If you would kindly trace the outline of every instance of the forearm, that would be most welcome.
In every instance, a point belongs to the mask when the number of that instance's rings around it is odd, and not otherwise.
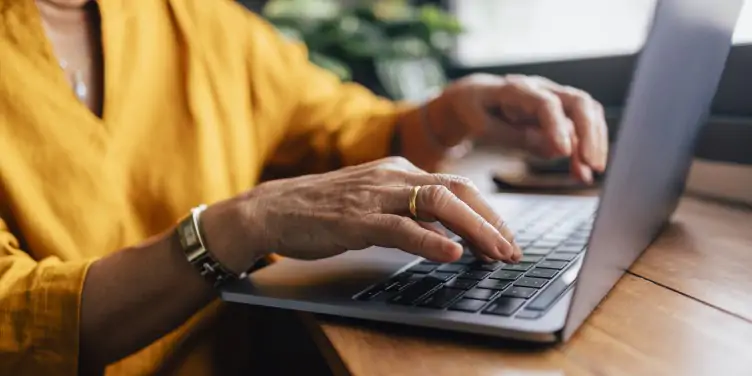
[[[84,285],[81,312],[80,364],[82,369],[90,369],[108,364],[132,353],[156,340],[177,327],[206,304],[216,295],[213,289],[186,260],[182,253],[178,239],[173,230],[137,246],[124,249],[91,264]]]

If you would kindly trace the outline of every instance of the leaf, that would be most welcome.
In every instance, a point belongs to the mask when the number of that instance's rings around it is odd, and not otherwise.
[[[420,7],[420,20],[433,32],[443,31],[452,34],[457,34],[462,33],[463,29],[458,19],[451,14],[433,5],[425,5]]]
[[[347,81],[351,80],[352,76],[350,68],[343,62],[333,57],[324,55],[314,51],[309,53],[309,60],[313,63],[320,67],[328,70],[335,74],[339,79],[343,81]]]

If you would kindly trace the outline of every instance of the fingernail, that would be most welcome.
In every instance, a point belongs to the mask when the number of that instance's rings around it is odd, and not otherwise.
[[[584,151],[584,155],[585,159],[590,166],[594,166],[596,169],[600,162],[600,158],[597,156],[598,154],[594,148],[594,147],[591,146],[586,148]]]
[[[569,132],[564,129],[560,129],[559,132],[557,141],[562,149],[563,153],[568,155],[571,154],[572,150],[571,151],[572,147],[571,139],[569,133]]]
[[[519,247],[515,245],[514,252],[512,258],[512,260],[516,263],[517,263],[521,260],[522,256],[522,252]]]
[[[593,182],[593,173],[591,169],[587,167],[583,166],[582,168],[581,166],[581,175],[585,183],[590,184],[594,183]]]
[[[507,258],[507,254],[508,252],[505,245],[500,245],[496,247],[496,258],[500,260]]]
[[[509,241],[505,238],[502,237],[499,245],[497,249],[499,254],[502,259],[510,259],[514,258],[515,250],[517,247],[514,243]]]

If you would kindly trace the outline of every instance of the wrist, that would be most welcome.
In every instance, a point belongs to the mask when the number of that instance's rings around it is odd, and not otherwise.
[[[257,261],[268,254],[263,246],[264,242],[258,235],[257,227],[253,226],[237,199],[233,199],[217,203],[208,207],[201,215],[201,224],[206,247],[223,267],[236,275],[240,275],[250,270]]]
[[[459,123],[452,108],[451,99],[445,95],[441,95],[409,112],[400,120],[399,135],[401,155],[407,158],[416,165],[427,171],[437,171],[440,161],[450,158],[457,158],[465,154],[471,149],[472,145]]]
[[[443,151],[447,151],[461,142],[465,137],[450,126],[455,123],[452,119],[451,103],[445,95],[441,95],[423,104],[419,109],[421,126],[425,137],[436,148]]]

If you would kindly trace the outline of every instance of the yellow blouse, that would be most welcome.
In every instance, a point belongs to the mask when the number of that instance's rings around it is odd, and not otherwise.
[[[393,126],[402,108],[355,85],[341,83],[332,75],[308,63],[305,50],[282,39],[272,27],[228,0],[100,0],[105,68],[104,110],[101,120],[76,99],[52,51],[33,0],[0,0],[0,374],[74,375],[77,371],[81,290],[87,267],[94,260],[169,228],[192,206],[224,199],[255,186],[264,170],[276,173],[317,171],[375,159],[387,155]],[[211,374],[206,351],[186,354],[183,360],[169,359],[180,354],[173,350],[200,320],[199,314],[179,330],[108,369],[108,375],[133,375],[154,373],[162,364],[190,364],[192,374]]]

